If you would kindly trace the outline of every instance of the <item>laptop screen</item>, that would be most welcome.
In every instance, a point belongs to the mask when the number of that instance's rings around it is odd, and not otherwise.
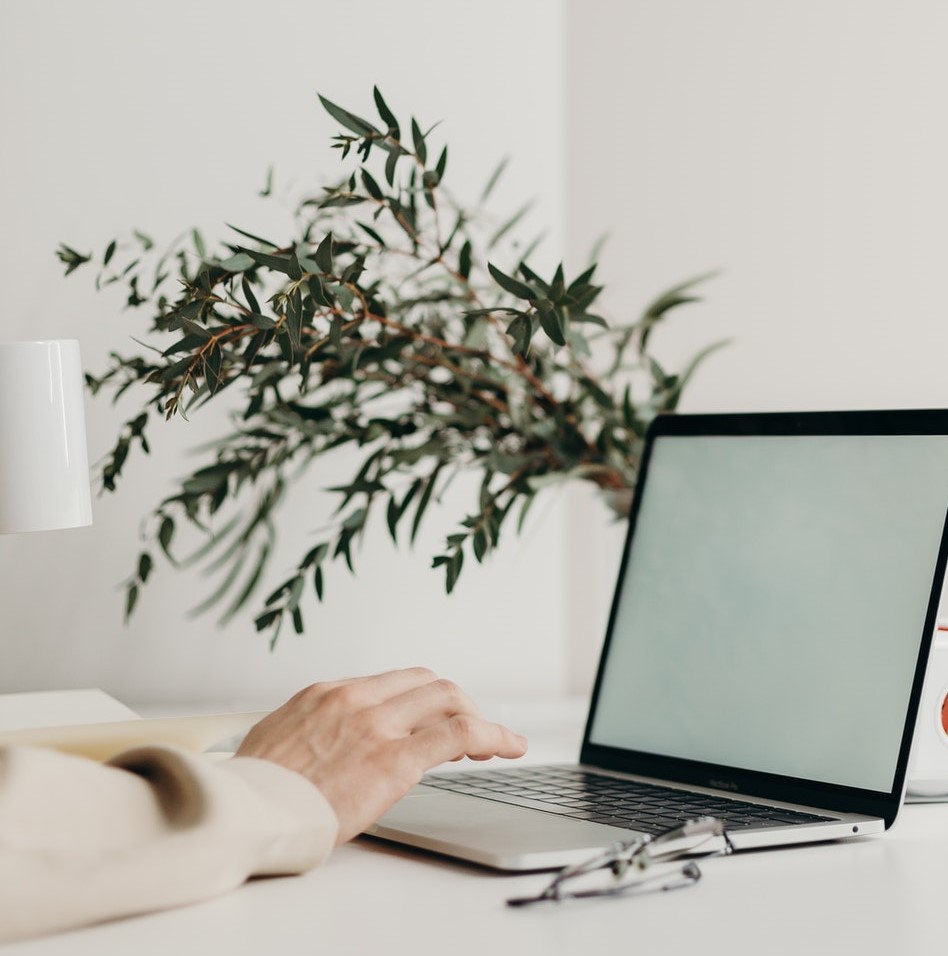
[[[656,437],[641,487],[587,736],[590,744],[873,791],[892,790],[941,547],[948,504],[948,436],[927,434],[671,434]]]

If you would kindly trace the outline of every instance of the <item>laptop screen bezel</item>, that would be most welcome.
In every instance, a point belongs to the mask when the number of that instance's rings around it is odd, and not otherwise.
[[[935,626],[948,554],[948,492],[946,488],[946,512],[913,679],[892,786],[888,793],[659,755],[594,743],[591,738],[644,487],[655,441],[668,436],[773,436],[948,435],[948,409],[912,410],[698,414],[666,414],[654,419],[647,432],[638,478],[630,510],[625,541],[585,729],[580,757],[582,764],[687,785],[698,786],[845,813],[858,813],[882,818],[887,828],[893,823],[902,802],[912,740]]]

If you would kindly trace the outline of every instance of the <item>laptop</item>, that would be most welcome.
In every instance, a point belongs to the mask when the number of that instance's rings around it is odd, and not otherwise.
[[[948,505],[948,410],[669,415],[656,418],[647,433],[618,579],[577,765],[536,767],[499,763],[479,770],[430,774],[367,832],[376,837],[505,870],[546,869],[578,862],[600,848],[707,814],[722,818],[737,850],[877,834],[892,826],[902,801],[912,736],[945,572]]]

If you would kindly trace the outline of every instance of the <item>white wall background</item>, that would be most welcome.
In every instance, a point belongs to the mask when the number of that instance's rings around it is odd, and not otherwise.
[[[224,235],[224,221],[266,234],[281,218],[256,194],[273,164],[277,193],[335,178],[339,156],[328,147],[338,128],[317,103],[317,91],[358,113],[373,113],[372,86],[377,83],[396,112],[417,114],[423,126],[438,120],[449,149],[448,185],[474,200],[502,156],[514,157],[498,193],[498,215],[508,215],[528,196],[539,200],[531,228],[549,227],[548,256],[560,246],[563,185],[562,4],[487,0],[463,11],[430,0],[318,2],[295,0],[166,0],[148,5],[112,0],[38,0],[29,4],[0,3],[0,270],[2,339],[79,337],[86,368],[100,370],[110,349],[130,350],[146,319],[121,310],[121,297],[91,292],[92,275],[65,278],[53,254],[59,242],[100,251],[113,235],[135,226],[165,240],[196,223],[210,236]],[[0,538],[0,572],[3,578],[0,690],[97,685],[131,703],[273,700],[319,678],[425,662],[483,695],[551,694],[566,685],[565,515],[552,498],[524,534],[483,568],[470,567],[449,600],[429,562],[469,499],[457,494],[450,510],[429,513],[427,533],[413,551],[394,551],[382,533],[365,543],[354,580],[341,565],[327,580],[327,602],[307,608],[307,636],[285,634],[273,655],[253,629],[251,611],[222,632],[209,615],[192,621],[185,613],[209,591],[206,583],[164,568],[146,589],[129,627],[122,626],[122,583],[137,557],[137,523],[186,468],[185,451],[221,429],[220,420],[201,416],[154,431],[154,456],[134,462],[118,494],[96,500],[94,526],[84,531]],[[299,491],[273,573],[275,584],[311,545],[310,530],[328,517],[327,503],[313,486]],[[92,460],[108,450],[123,412],[91,398],[86,404]],[[339,475],[316,476],[319,487],[333,483]]]
[[[948,77],[948,7],[939,0],[635,0],[512,0],[450,5],[422,0],[251,4],[246,0],[140,4],[38,0],[30,5],[0,3],[0,272],[3,338],[78,336],[91,369],[132,334],[135,321],[78,275],[65,282],[51,253],[59,241],[98,247],[127,225],[167,236],[193,222],[215,232],[223,220],[266,226],[270,214],[254,195],[271,163],[284,186],[333,174],[326,138],[335,130],[316,105],[316,89],[357,110],[370,110],[371,84],[378,82],[393,106],[444,121],[454,188],[475,191],[500,155],[515,157],[502,201],[512,210],[525,195],[543,200],[533,221],[553,226],[546,250],[580,264],[599,235],[612,234],[600,260],[610,316],[631,318],[660,289],[711,268],[723,271],[705,287],[706,303],[681,311],[657,341],[672,368],[709,340],[734,339],[696,378],[684,404],[694,410],[944,405],[943,355],[948,339],[941,288],[948,214],[948,133],[942,120]],[[619,540],[598,503],[582,491],[547,501],[521,544],[511,540],[488,568],[471,570],[448,601],[427,562],[448,517],[435,519],[414,555],[368,541],[356,581],[338,572],[306,638],[288,635],[272,656],[247,621],[222,632],[183,613],[203,592],[201,584],[166,571],[149,586],[130,628],[122,628],[120,583],[136,553],[136,521],[182,469],[181,455],[210,424],[167,428],[154,459],[136,463],[119,495],[97,501],[94,528],[64,534],[0,539],[3,591],[0,689],[98,685],[130,701],[271,698],[318,677],[424,660],[490,696],[543,694],[587,686],[604,619]],[[92,457],[105,451],[118,416],[98,401],[87,403]]]
[[[635,316],[653,295],[678,281],[718,268],[722,274],[704,287],[707,302],[681,310],[655,340],[669,366],[678,367],[703,344],[726,337],[734,343],[711,358],[686,394],[682,408],[695,411],[944,406],[948,397],[948,317],[945,305],[948,203],[948,128],[943,121],[948,84],[948,6],[940,0],[714,0],[638,0],[629,4],[596,0],[567,6],[568,252],[580,257],[603,232],[611,233],[600,260],[614,318]],[[584,499],[572,515],[573,552],[597,556],[577,566],[577,601],[573,604],[576,682],[587,680],[606,610],[621,537],[602,531],[595,505]],[[581,618],[594,622],[587,647],[578,641]]]

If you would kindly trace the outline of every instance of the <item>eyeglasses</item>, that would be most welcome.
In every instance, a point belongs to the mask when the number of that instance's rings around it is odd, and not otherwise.
[[[517,907],[545,901],[613,896],[648,890],[671,890],[694,885],[702,876],[695,858],[730,854],[734,847],[721,821],[712,817],[701,817],[684,823],[654,836],[646,835],[633,841],[617,843],[586,861],[561,869],[544,890],[535,896],[508,898],[508,905]]]

